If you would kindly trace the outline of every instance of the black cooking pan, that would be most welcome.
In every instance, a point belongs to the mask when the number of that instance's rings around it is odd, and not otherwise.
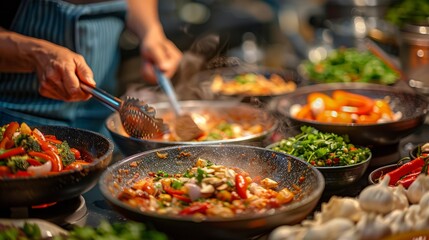
[[[96,183],[103,170],[105,170],[111,161],[113,150],[113,141],[100,134],[86,130],[60,126],[36,126],[42,133],[54,135],[61,140],[66,140],[70,146],[78,149],[84,154],[90,154],[93,158],[93,162],[89,165],[80,170],[68,171],[50,175],[0,179],[0,208],[21,207],[56,202],[76,197],[91,189]]]
[[[320,172],[303,161],[292,156],[266,149],[252,146],[236,145],[181,145],[183,146],[170,147],[144,152],[131,156],[109,167],[100,178],[99,185],[104,196],[113,207],[127,218],[152,224],[159,230],[169,234],[172,239],[245,239],[266,233],[279,225],[299,223],[314,209],[324,189],[324,179]],[[302,191],[293,202],[283,208],[260,214],[254,214],[236,217],[230,219],[220,218],[210,218],[201,221],[197,221],[191,217],[177,216],[167,216],[154,213],[143,212],[122,202],[117,199],[118,193],[131,182],[136,180],[136,172],[140,177],[147,176],[148,171],[156,172],[161,170],[172,174],[182,172],[194,165],[197,158],[203,158],[222,165],[241,168],[249,172],[250,176],[269,177],[281,183],[279,188],[286,187],[293,189],[292,185],[296,184],[301,187]],[[167,158],[161,160],[156,153],[168,153]],[[301,176],[306,177],[303,183],[298,182]],[[133,167],[129,165],[135,162],[139,166]]]

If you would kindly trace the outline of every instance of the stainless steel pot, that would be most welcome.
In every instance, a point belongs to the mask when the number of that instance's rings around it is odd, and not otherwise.
[[[399,53],[401,66],[403,70],[408,77],[410,86],[425,94],[429,94],[429,22],[419,25],[405,24],[401,30],[400,39],[400,49]]]

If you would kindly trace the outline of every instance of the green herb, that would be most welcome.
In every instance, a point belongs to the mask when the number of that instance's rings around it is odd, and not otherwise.
[[[303,68],[306,75],[312,80],[323,83],[342,82],[359,82],[378,83],[387,85],[395,83],[399,77],[397,73],[396,73],[379,59],[370,52],[359,51],[353,48],[343,48],[332,51],[327,58],[319,62],[315,63],[307,61],[303,64]]]
[[[171,185],[174,189],[179,189],[184,185],[181,181],[175,180],[174,179]]]
[[[199,183],[201,183],[204,178],[205,178],[207,174],[203,169],[199,168],[197,170],[197,174],[196,178]]]
[[[363,147],[355,147],[350,141],[347,135],[342,136],[332,133],[325,133],[309,126],[301,126],[301,133],[293,137],[281,140],[278,145],[274,146],[272,149],[276,151],[284,152],[291,155],[301,158],[313,165],[318,167],[333,166],[341,166],[350,165],[362,162],[369,158],[371,153],[369,148]]]

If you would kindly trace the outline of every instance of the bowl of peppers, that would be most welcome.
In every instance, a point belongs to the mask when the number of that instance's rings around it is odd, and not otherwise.
[[[420,174],[428,174],[429,156],[427,153],[422,151],[424,145],[419,145],[409,153],[411,157],[406,157],[400,160],[399,160],[397,164],[392,164],[381,167],[374,170],[369,174],[368,179],[369,183],[374,184],[378,183],[382,179],[386,176],[390,176],[389,186],[396,186],[401,185],[407,189],[416,179]]]

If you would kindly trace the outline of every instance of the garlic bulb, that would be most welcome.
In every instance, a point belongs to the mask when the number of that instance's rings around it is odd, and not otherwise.
[[[298,225],[290,226],[284,225],[286,226],[282,226],[278,227],[271,232],[269,236],[269,240],[302,240],[307,230],[307,228],[302,227]]]
[[[395,205],[395,197],[392,190],[388,186],[390,177],[386,175],[380,183],[373,185],[367,186],[369,187],[364,188],[358,197],[359,205],[360,203],[360,208],[366,211],[370,212],[374,212],[384,214],[388,213],[394,209]]]
[[[410,227],[410,228],[414,228],[417,221],[418,222],[420,219],[420,213],[421,209],[419,205],[411,205],[405,212],[404,223]]]
[[[408,207],[409,205],[409,204],[406,191],[404,187],[401,185],[398,186],[394,188],[393,187],[394,204],[393,209],[404,209]]]
[[[384,222],[388,225],[389,225],[392,231],[392,234],[395,234],[405,232],[412,230],[412,227],[408,226],[410,225],[405,224],[405,212],[406,211],[397,209],[388,214],[384,217]]]
[[[415,204],[419,203],[420,200],[425,193],[429,191],[429,175],[426,175],[420,174],[416,179],[409,187],[407,191],[407,196],[410,203]]]
[[[377,240],[387,236],[391,234],[391,230],[388,224],[385,223],[380,215],[377,215],[373,213],[369,213],[362,216],[361,220],[357,223],[356,228],[356,234],[363,240]]]
[[[321,239],[328,240],[336,240],[336,239],[347,231],[354,228],[354,223],[348,219],[342,218],[335,218],[323,224],[314,226],[308,229],[308,230],[305,234],[303,239],[306,240],[317,240]]]
[[[362,212],[360,208],[359,203],[355,198],[345,197],[332,196],[328,203],[322,203],[321,209],[321,213],[316,213],[315,218],[316,222],[320,224],[328,221],[335,218],[345,218],[350,220],[356,222],[360,219]]]

